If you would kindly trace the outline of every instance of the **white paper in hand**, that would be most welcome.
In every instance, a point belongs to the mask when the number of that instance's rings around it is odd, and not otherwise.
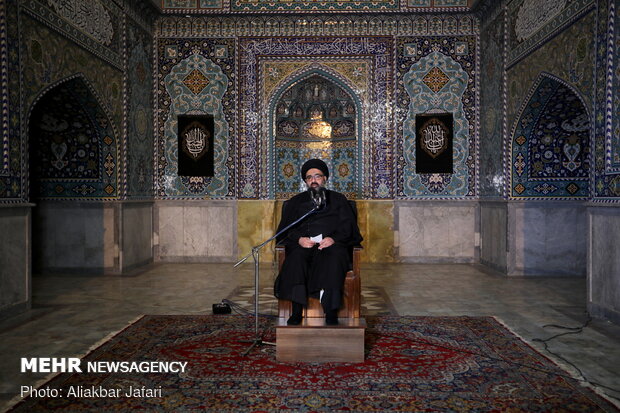
[[[315,242],[316,243],[320,243],[322,240],[323,239],[322,234],[317,235],[312,237],[310,237],[311,241]]]

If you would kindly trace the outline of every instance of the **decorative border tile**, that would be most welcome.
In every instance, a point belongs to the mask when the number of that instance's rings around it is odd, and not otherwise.
[[[1,97],[2,127],[2,167],[0,170],[0,176],[10,176],[9,159],[9,111],[8,72],[8,52],[7,41],[8,37],[6,21],[6,5],[4,0],[0,0],[0,67]],[[0,190],[0,194],[4,191]]]
[[[402,0],[403,8],[407,8],[418,11],[424,10],[425,11],[437,12],[456,11],[469,11],[470,9],[468,4],[468,0]]]
[[[595,0],[573,0],[560,12],[535,33],[520,43],[516,38],[515,31],[516,17],[518,14],[518,10],[525,0],[513,0],[507,5],[508,27],[508,54],[507,69],[549,40],[558,33],[595,7]]]
[[[618,88],[620,84],[620,74],[610,66],[610,62],[614,61],[617,57],[613,42],[616,24],[618,20],[616,13],[614,0],[597,0],[598,17],[597,22],[597,55],[595,114],[596,112],[594,135],[592,149],[595,157],[594,166],[594,171],[591,175],[591,183],[593,195],[593,202],[620,204],[620,174],[613,172],[609,172],[607,168],[611,166],[607,161],[611,155],[610,151],[616,130],[611,122],[614,117],[613,106],[614,87]],[[614,121],[619,122],[617,112]]]
[[[4,13],[6,19],[5,36],[7,50],[7,78],[2,79],[3,84],[8,90],[8,101],[6,124],[3,123],[3,140],[2,144],[3,154],[3,167],[0,173],[0,203],[17,203],[24,202],[27,198],[27,174],[27,169],[24,170],[26,147],[20,136],[21,125],[20,108],[20,76],[8,76],[11,73],[20,73],[19,26],[19,9],[17,0],[2,0],[0,12]]]
[[[352,2],[347,0],[337,1],[284,1],[280,0],[276,1],[266,1],[258,2],[251,0],[230,0],[230,11],[235,12],[296,12],[305,11],[318,12],[341,11],[359,11],[363,12],[378,11],[397,11],[399,8],[399,0],[394,0],[383,1],[381,0],[369,0]]]
[[[606,93],[605,120],[606,124],[605,131],[606,135],[605,160],[605,171],[609,174],[616,174],[620,173],[620,57],[618,51],[620,47],[620,32],[616,36],[615,29],[620,17],[616,15],[615,6],[612,1],[609,8],[608,19],[609,17],[607,48],[607,72]]]
[[[301,17],[288,15],[263,17],[243,16],[228,16],[224,17],[204,16],[191,18],[172,16],[165,16],[158,20],[156,27],[156,36],[163,38],[184,38],[265,36],[266,37],[291,36],[419,36],[462,35],[477,34],[477,19],[471,15],[381,15],[373,17],[354,15],[326,14],[319,16],[305,16]]]
[[[241,13],[310,13],[315,14],[344,11],[351,13],[392,13],[402,11],[413,10],[421,12],[466,12],[471,10],[467,0],[365,0],[361,1],[339,0],[326,1],[322,0],[274,0],[266,1],[244,0],[164,0],[162,6],[163,12],[168,14],[193,13],[212,13],[216,12]]]

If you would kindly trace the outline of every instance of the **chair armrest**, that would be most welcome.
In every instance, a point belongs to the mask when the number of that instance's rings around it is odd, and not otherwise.
[[[359,277],[360,275],[360,266],[362,246],[358,245],[353,247],[351,269],[354,275],[354,276]]]
[[[285,247],[281,245],[278,246],[277,245],[275,249],[276,253],[276,259],[278,263],[278,271],[281,269],[285,259]]]

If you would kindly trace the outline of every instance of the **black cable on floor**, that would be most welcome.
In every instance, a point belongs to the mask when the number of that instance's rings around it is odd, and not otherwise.
[[[545,351],[560,359],[564,362],[573,367],[583,379],[586,382],[594,384],[587,379],[581,370],[573,363],[568,360],[562,356],[554,352],[549,349],[547,343],[553,339],[567,335],[575,334],[579,334],[583,332],[583,330],[592,320],[591,316],[588,313],[588,318],[581,326],[575,327],[570,327],[553,324],[542,325],[542,328],[550,327],[567,330],[571,330],[563,333],[556,334],[546,339],[536,338],[532,339],[532,341],[542,343],[544,347]]]
[[[227,299],[223,299],[221,303],[225,303],[229,305],[233,311],[239,315],[248,316],[254,316],[255,312],[247,309],[242,305],[233,301]],[[271,314],[265,314],[259,312],[257,316],[271,319],[275,319],[279,317]]]
[[[583,332],[584,328],[586,328],[592,320],[591,314],[586,313],[588,318],[581,326],[574,327],[570,327],[554,324],[549,324],[541,326],[544,328],[550,327],[569,331],[563,333],[559,333],[545,339],[537,338],[532,339],[532,341],[542,343],[546,352],[556,357],[574,368],[578,373],[582,379],[577,380],[588,383],[594,386],[603,388],[620,394],[620,389],[617,389],[609,387],[597,382],[589,380],[584,374],[582,370],[573,363],[557,353],[549,349],[548,342],[559,337],[574,334],[579,334]],[[607,396],[619,401],[620,401],[620,398],[609,395]]]

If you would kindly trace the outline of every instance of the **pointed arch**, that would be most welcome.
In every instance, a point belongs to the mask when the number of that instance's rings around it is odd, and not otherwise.
[[[513,125],[510,137],[509,197],[520,199],[587,199],[590,194],[590,185],[592,154],[592,130],[593,120],[585,99],[576,88],[564,80],[549,73],[541,72],[532,85]]]
[[[89,80],[81,73],[77,73],[47,86],[37,95],[27,113],[27,121],[24,130],[28,147],[26,153],[29,170],[28,178],[30,197],[50,199],[69,199],[90,200],[117,199],[122,193],[120,186],[120,147],[119,136],[109,112]]]
[[[278,199],[287,198],[304,187],[298,175],[299,166],[308,156],[324,158],[330,169],[330,187],[352,198],[360,197],[362,193],[363,171],[362,147],[363,113],[363,106],[359,91],[351,82],[331,68],[315,63],[305,67],[281,80],[268,97],[266,104],[268,116],[263,121],[263,130],[268,131],[268,143],[269,151],[268,158],[270,174],[268,185],[269,196]],[[340,146],[330,151],[320,149],[331,145],[327,141],[310,143],[300,150],[301,142],[296,149],[277,148],[276,135],[277,105],[285,94],[293,88],[315,77],[322,79],[340,89],[348,96],[354,107],[354,133],[353,142],[337,144],[330,147]],[[328,113],[329,106],[322,111],[324,119]]]

